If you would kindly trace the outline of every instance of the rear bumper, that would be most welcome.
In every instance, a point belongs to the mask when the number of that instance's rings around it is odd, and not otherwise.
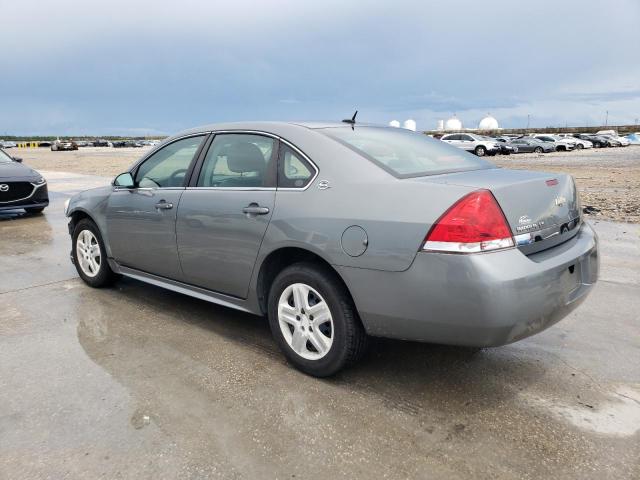
[[[467,255],[443,254],[422,252],[417,255],[411,267],[404,272],[386,272],[344,267],[337,267],[349,287],[366,330],[370,335],[446,344],[483,347],[504,345],[540,332],[562,319],[579,305],[591,290],[598,277],[599,265],[597,238],[590,226],[585,223],[574,238],[554,248],[527,257],[516,249],[483,254]]]

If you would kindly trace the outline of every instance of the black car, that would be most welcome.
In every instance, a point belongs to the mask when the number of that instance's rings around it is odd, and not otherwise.
[[[610,141],[606,138],[602,136],[593,134],[575,134],[574,137],[592,142],[595,149],[596,148],[601,148],[613,146]]]
[[[0,149],[0,212],[4,210],[24,209],[28,212],[35,213],[41,213],[49,203],[47,185],[46,180],[37,172],[26,166],[21,164],[22,159],[10,157],[4,150]]]
[[[102,139],[96,139],[92,141],[91,142],[94,147],[108,147],[110,142],[108,140]]]

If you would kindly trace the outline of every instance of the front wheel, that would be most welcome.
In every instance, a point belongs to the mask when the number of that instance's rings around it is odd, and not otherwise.
[[[330,376],[361,358],[366,348],[367,337],[349,293],[335,273],[325,267],[312,263],[302,262],[287,267],[276,278],[271,287],[268,302],[268,317],[273,336],[288,360],[298,369],[310,375],[321,377]]]
[[[474,152],[477,156],[481,157],[486,155],[486,149],[484,146],[480,145],[475,148]]]
[[[91,220],[86,218],[79,221],[75,226],[72,238],[72,253],[74,264],[79,275],[85,283],[94,288],[98,288],[110,285],[117,279],[117,275],[112,271],[108,263],[106,252],[102,238],[96,224]]]
[[[544,152],[543,151],[542,147],[537,147],[534,149],[534,153],[540,154]]]
[[[584,146],[583,145],[578,143],[576,146],[576,149],[580,150],[584,148]]]

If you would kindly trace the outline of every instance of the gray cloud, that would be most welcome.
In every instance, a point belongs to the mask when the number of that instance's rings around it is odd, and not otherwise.
[[[490,110],[505,123],[522,124],[531,110],[540,121],[580,124],[588,117],[595,120],[607,108],[622,122],[632,122],[639,114],[637,107],[640,67],[635,59],[640,5],[636,0],[612,0],[600,8],[585,7],[584,2],[540,0],[526,6],[509,0],[441,2],[378,2],[326,0],[322,2],[277,1],[263,2],[250,1],[220,2],[185,0],[176,4],[146,0],[110,2],[59,0],[54,9],[43,8],[41,1],[24,0],[3,6],[3,18],[8,19],[0,30],[5,66],[0,77],[0,100],[5,114],[0,117],[0,133],[56,133],[133,131],[143,124],[151,131],[170,132],[198,124],[238,119],[340,119],[357,107],[363,119],[385,123],[392,118],[416,118],[422,128],[434,127],[436,119],[456,112],[470,122]]]

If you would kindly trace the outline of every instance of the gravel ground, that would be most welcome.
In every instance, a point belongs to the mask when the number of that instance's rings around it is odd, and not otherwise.
[[[524,154],[494,157],[492,161],[500,166],[507,168],[538,170],[569,173],[576,179],[584,207],[590,206],[596,209],[591,215],[595,218],[634,223],[640,223],[640,146],[630,146],[625,148],[594,149],[571,152],[560,152],[549,154]],[[71,172],[112,177],[126,170],[134,161],[147,152],[150,147],[116,149],[106,148],[85,148],[71,152],[52,152],[48,149],[9,150],[11,154],[22,157],[25,163],[36,169]]]
[[[590,214],[591,217],[631,223],[640,223],[640,145],[621,148],[593,149],[571,152],[559,152],[548,154],[522,154],[507,156],[501,156],[491,159],[495,163],[505,168],[537,170],[568,173],[574,177],[580,193],[583,207],[591,206],[597,210]]]

